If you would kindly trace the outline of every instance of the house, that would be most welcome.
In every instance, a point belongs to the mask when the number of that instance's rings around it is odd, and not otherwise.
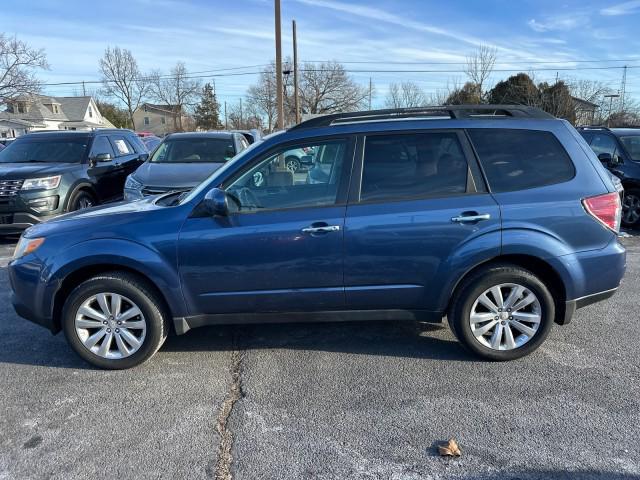
[[[112,124],[101,115],[93,98],[89,96],[75,97],[56,97],[36,95],[18,97],[8,102],[6,111],[0,112],[0,138],[15,138],[30,131],[45,130],[92,130],[98,128],[114,128]]]
[[[596,112],[600,105],[576,97],[572,97],[573,102],[575,111],[575,126],[587,126],[594,125],[596,117]]]
[[[141,131],[151,132],[157,136],[163,136],[169,133],[179,131],[183,131],[190,118],[182,112],[182,108],[178,105],[160,105],[148,103],[144,103],[135,111],[133,116],[136,130]]]

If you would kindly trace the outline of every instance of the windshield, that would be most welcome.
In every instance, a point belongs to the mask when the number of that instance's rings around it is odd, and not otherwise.
[[[61,138],[57,139],[47,138],[21,138],[12,142],[4,149],[0,153],[0,163],[80,163],[84,157],[89,143],[89,137],[82,137],[80,138]]]
[[[621,136],[620,139],[632,160],[640,162],[640,134],[637,135]]]
[[[183,139],[170,139],[163,142],[156,150],[152,156],[150,162],[155,163],[224,163],[234,157],[235,151],[232,138],[185,138]]]

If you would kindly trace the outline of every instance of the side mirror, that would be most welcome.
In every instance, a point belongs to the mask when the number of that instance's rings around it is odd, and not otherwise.
[[[605,167],[610,167],[613,163],[613,158],[611,154],[607,153],[599,153],[598,158]]]
[[[300,163],[304,165],[312,165],[313,163],[313,158],[315,158],[311,155],[303,155],[300,159]]]
[[[112,158],[111,154],[107,153],[100,153],[89,159],[89,162],[90,166],[94,167],[99,163],[109,162],[113,159]]]
[[[202,202],[202,206],[205,212],[211,216],[227,216],[230,214],[238,211],[237,203],[223,190],[218,188],[214,188],[207,192]]]

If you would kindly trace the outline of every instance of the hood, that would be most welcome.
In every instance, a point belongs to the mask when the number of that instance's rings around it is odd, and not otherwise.
[[[25,233],[30,237],[46,236],[53,232],[57,233],[63,230],[74,229],[76,226],[85,229],[96,223],[107,228],[111,225],[123,224],[134,222],[139,218],[139,215],[151,211],[156,211],[167,207],[155,205],[156,197],[149,197],[140,201],[128,202],[118,202],[90,208],[85,210],[80,210],[58,216],[45,222],[39,223],[29,228]]]
[[[83,166],[78,163],[46,163],[35,162],[31,163],[0,163],[0,179],[4,179],[8,180],[32,178],[63,174],[67,172],[81,168]]]
[[[193,188],[204,180],[223,165],[223,163],[158,163],[146,162],[138,168],[133,175],[135,179],[147,187]]]

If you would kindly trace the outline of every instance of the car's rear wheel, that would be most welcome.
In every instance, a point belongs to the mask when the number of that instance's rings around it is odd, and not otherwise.
[[[640,190],[630,189],[632,190],[625,191],[623,201],[622,224],[626,227],[640,227]]]
[[[533,273],[515,265],[501,264],[478,271],[463,281],[454,296],[448,318],[452,330],[460,342],[475,354],[491,360],[511,360],[527,355],[539,347],[548,335],[555,316],[555,302],[546,285]]]
[[[90,208],[96,205],[96,202],[94,198],[90,193],[83,190],[79,190],[73,194],[69,202],[68,211],[75,211]]]
[[[98,367],[108,369],[122,369],[136,366],[150,358],[160,347],[166,338],[169,328],[168,318],[161,300],[150,285],[143,279],[125,272],[112,272],[93,277],[80,284],[69,296],[63,308],[62,317],[64,333],[70,345],[83,359]]]

